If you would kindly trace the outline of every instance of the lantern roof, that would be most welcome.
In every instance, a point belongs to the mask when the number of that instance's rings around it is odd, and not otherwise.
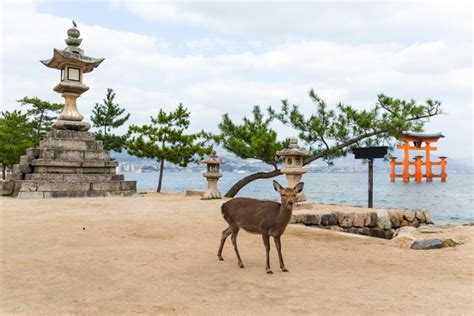
[[[297,138],[291,138],[290,141],[288,148],[286,148],[276,152],[277,156],[306,156],[310,155],[310,152],[305,149],[299,147]]]
[[[416,138],[421,139],[431,139],[436,138],[434,139],[444,138],[445,136],[441,133],[436,133],[428,134],[413,132],[405,132],[401,134],[404,137]]]
[[[79,47],[82,41],[79,37],[80,33],[75,22],[73,20],[73,27],[67,31],[68,37],[65,41],[68,46],[64,50],[54,49],[52,58],[45,60],[41,60],[41,63],[50,68],[62,70],[67,65],[75,66],[81,68],[84,73],[91,72],[94,68],[98,67],[100,63],[105,59],[103,58],[97,58],[86,56],[84,55],[84,51]]]
[[[216,151],[213,151],[210,156],[206,160],[202,160],[202,163],[211,164],[224,164],[225,162],[217,156]]]

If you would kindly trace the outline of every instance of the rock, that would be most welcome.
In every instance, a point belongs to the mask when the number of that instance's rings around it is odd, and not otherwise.
[[[352,227],[354,215],[354,213],[340,212],[337,213],[338,222],[339,226],[346,228],[351,227]]]
[[[320,225],[321,223],[321,216],[318,214],[304,214],[303,219],[303,223],[305,224],[316,225]]]
[[[401,211],[397,210],[389,210],[388,212],[389,214],[391,223],[393,228],[399,228],[403,219],[403,214]]]
[[[425,218],[425,222],[428,224],[433,224],[433,222],[431,216],[431,215],[428,209],[423,209],[423,214]]]
[[[361,228],[358,228],[358,234],[368,236],[370,236],[370,229],[365,227]]]
[[[343,232],[345,230],[341,227],[336,225],[333,225],[329,226],[329,229],[333,231]]]
[[[390,240],[389,244],[392,246],[402,248],[409,249],[415,241],[416,240],[413,236],[405,235],[398,235]]]
[[[337,224],[337,215],[334,213],[330,213],[328,214],[323,214],[321,217],[321,225],[326,226],[338,225]]]
[[[384,238],[387,239],[392,239],[393,235],[394,235],[395,231],[394,229],[387,229],[389,230],[384,230]]]
[[[415,218],[415,212],[411,210],[406,210],[403,212],[403,216],[407,221],[412,222]]]
[[[377,213],[375,212],[369,212],[364,222],[364,226],[367,227],[372,227],[376,226],[377,222]]]
[[[410,226],[410,222],[404,219],[404,220],[401,221],[400,226],[401,227],[406,227]]]
[[[420,233],[443,233],[443,230],[440,228],[436,227],[432,225],[425,225],[427,226],[422,226],[417,229]]]
[[[448,239],[447,239],[443,241],[444,247],[455,247],[455,246],[463,244],[464,242],[461,241],[456,239],[450,239],[452,238]]]
[[[392,227],[391,225],[390,216],[387,210],[383,209],[377,213],[377,227],[383,230],[384,229],[391,229]]]
[[[415,216],[417,220],[421,223],[424,223],[425,221],[425,217],[422,210],[416,210],[415,212]]]
[[[439,248],[443,248],[444,244],[443,240],[439,239],[425,239],[421,240],[417,240],[412,244],[410,248],[412,249],[421,250],[435,249]]]
[[[371,228],[370,231],[370,236],[375,237],[381,238],[385,238],[385,234],[383,229],[377,228]]]
[[[366,213],[355,213],[353,219],[353,223],[351,224],[355,227],[364,227],[365,221],[368,216],[368,214]]]
[[[419,222],[418,219],[414,218],[414,220],[410,222],[410,226],[414,227],[418,227],[419,226]]]
[[[344,232],[348,233],[357,234],[359,233],[358,229],[354,227],[349,227],[351,228],[346,228],[345,227]]]

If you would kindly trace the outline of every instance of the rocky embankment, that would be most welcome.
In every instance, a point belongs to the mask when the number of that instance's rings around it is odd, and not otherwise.
[[[412,210],[406,209],[371,209],[359,207],[336,205],[308,204],[303,208],[294,210],[291,223],[304,225],[344,232],[389,239],[393,237],[398,229],[402,227],[418,227],[424,224],[432,224],[431,215],[427,209]]]

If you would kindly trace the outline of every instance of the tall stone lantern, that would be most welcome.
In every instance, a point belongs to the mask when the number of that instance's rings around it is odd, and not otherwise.
[[[205,191],[202,197],[202,199],[206,200],[211,199],[222,199],[221,195],[217,188],[217,183],[220,177],[222,177],[222,173],[220,171],[220,165],[225,162],[217,156],[215,150],[211,154],[208,159],[201,161],[207,164],[207,171],[202,175],[207,179],[208,183],[208,190]]]
[[[308,156],[310,152],[298,146],[298,140],[295,138],[291,138],[288,148],[282,149],[284,150],[277,151],[276,155],[284,158],[284,168],[281,169],[282,173],[286,176],[288,183],[288,187],[293,187],[301,181],[302,175],[309,170],[303,167],[304,157]],[[306,200],[303,191],[297,197],[297,201],[301,202]]]
[[[83,83],[83,74],[93,71],[105,59],[85,56],[83,51],[79,46],[83,40],[79,38],[80,33],[75,22],[73,20],[73,27],[67,30],[68,38],[64,40],[68,46],[64,50],[54,49],[52,58],[47,60],[40,60],[44,65],[50,68],[61,70],[60,82],[55,86],[53,90],[61,94],[65,101],[65,105],[62,112],[58,117],[56,122],[53,124],[53,128],[63,130],[73,130],[86,131],[90,129],[90,124],[82,121],[84,117],[79,113],[76,103],[76,99],[83,93],[90,88]]]

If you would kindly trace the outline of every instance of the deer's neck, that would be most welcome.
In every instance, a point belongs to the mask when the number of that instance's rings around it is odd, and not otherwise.
[[[286,226],[289,222],[291,220],[292,214],[292,207],[290,208],[281,205],[278,219],[279,223]]]

